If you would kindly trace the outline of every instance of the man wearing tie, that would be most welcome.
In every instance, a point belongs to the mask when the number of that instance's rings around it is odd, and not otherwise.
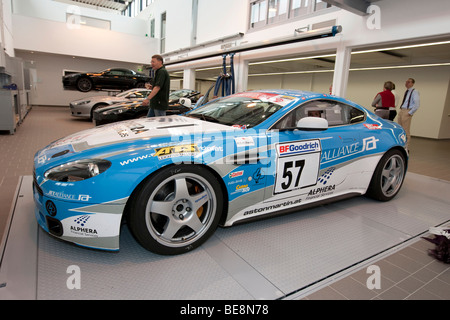
[[[407,139],[406,146],[409,150],[409,144],[411,136],[410,133],[411,120],[413,115],[418,109],[420,105],[420,101],[419,92],[413,88],[414,84],[415,84],[415,80],[411,78],[408,78],[405,84],[405,86],[407,89],[403,98],[403,101],[401,105],[398,119],[398,123],[403,127],[406,133]]]

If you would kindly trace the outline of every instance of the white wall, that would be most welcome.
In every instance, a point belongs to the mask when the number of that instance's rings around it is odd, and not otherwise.
[[[301,19],[258,30],[248,30],[249,2],[241,0],[199,0],[197,38],[197,44],[242,32],[246,34],[242,39],[230,41],[236,45],[253,44],[294,35],[294,29],[320,22],[334,20],[343,27],[343,32],[335,37],[240,53],[234,58],[238,63],[237,68],[245,67],[246,63],[263,59],[281,58],[285,56],[319,54],[324,52],[333,53],[339,48],[345,47],[353,50],[363,48],[381,48],[386,46],[445,39],[450,39],[450,0],[398,0],[394,1],[384,0],[374,2],[380,9],[381,28],[370,29],[367,23],[370,16],[359,16],[343,10],[328,9]],[[148,63],[149,57],[158,50],[159,39],[146,38],[143,34],[148,33],[150,19],[155,18],[156,38],[160,36],[160,19],[162,11],[167,13],[166,53],[191,46],[192,0],[158,0],[140,14],[138,19],[125,20],[112,18],[112,31],[83,27],[77,30],[69,30],[65,24],[66,5],[49,0],[12,0],[14,7],[12,22],[14,47],[24,52],[28,50],[98,59],[101,66],[105,62]],[[448,80],[448,69],[414,70],[418,75],[411,75],[411,71],[397,71],[395,79],[400,90],[405,77],[414,76],[417,81],[417,87],[423,98],[422,106],[413,121],[412,134],[432,138],[450,138],[450,130],[442,127],[448,126],[448,117],[441,117],[449,113]],[[374,71],[362,71],[358,74],[351,71],[346,96],[366,105],[385,79],[386,73]],[[301,84],[309,89],[327,93],[332,77],[332,73],[298,78],[291,76],[276,79],[272,77],[270,86],[287,88]],[[176,53],[169,56],[170,61],[207,53],[219,53],[222,42]],[[221,57],[174,65],[167,68],[172,71],[220,65]],[[249,78],[248,88],[270,85],[263,80]],[[246,79],[236,79],[240,85],[247,89],[246,71],[238,74]],[[435,115],[439,115],[439,120],[435,121]],[[106,14],[98,12],[97,17]],[[122,21],[129,21],[132,26]]]
[[[0,43],[1,43],[5,53],[9,55],[10,57],[14,57],[14,49],[12,29],[11,5],[10,1],[1,0],[0,2],[2,15],[0,16],[1,21],[0,25],[2,29],[0,35]]]
[[[440,132],[439,137],[450,137],[450,79],[448,85],[447,95],[444,106],[443,115],[441,121],[441,126],[440,124],[441,129]]]
[[[12,26],[14,38],[14,49],[61,54],[105,60],[121,61],[135,63],[148,64],[153,53],[158,50],[158,41],[145,36],[147,29],[146,21],[124,17],[119,15],[109,15],[101,11],[97,11],[80,7],[81,15],[86,15],[96,18],[109,19],[111,23],[111,30],[66,23],[66,12],[73,12],[67,9],[71,6],[66,4],[47,0],[13,0]]]
[[[18,51],[16,56],[28,62],[29,66],[36,70],[37,81],[33,83],[30,89],[30,99],[32,105],[68,106],[71,101],[92,96],[103,95],[109,94],[103,91],[93,91],[86,93],[79,92],[75,90],[64,90],[62,83],[63,70],[90,71],[99,71],[113,67],[123,67],[137,70],[138,66],[137,64],[118,62],[107,60],[92,59],[79,57],[73,58],[71,56],[54,54],[40,53],[39,52],[31,53],[28,51]],[[70,113],[68,108],[68,115]]]
[[[166,12],[167,25],[166,26],[166,37],[165,52],[173,51],[181,48],[190,47],[192,17],[192,0],[173,0],[165,1],[156,1],[142,11],[140,15],[138,15],[137,20],[141,20],[146,21],[149,26],[149,24],[151,19],[155,18],[155,36],[159,41],[161,34],[161,14]],[[160,53],[160,50],[152,52],[155,53]]]
[[[349,75],[347,98],[372,111],[371,103],[376,94],[381,91],[385,81],[393,81],[396,85],[396,91],[401,101],[405,88],[405,82],[410,76],[416,80],[415,88],[419,91],[421,106],[414,116],[411,128],[413,135],[430,138],[450,138],[449,120],[450,100],[450,66],[444,67],[428,67],[382,70],[358,71],[351,71]],[[324,73],[274,76],[249,77],[248,89],[293,89],[327,93],[333,78],[333,73]]]
[[[370,21],[373,15],[359,16],[344,10],[328,9],[301,19],[271,26],[258,30],[247,30],[249,1],[235,1],[232,9],[234,14],[221,14],[222,4],[228,1],[210,0],[199,0],[199,11],[215,10],[210,12],[204,26],[198,30],[199,37],[210,40],[214,32],[214,39],[230,35],[230,31],[240,31],[240,26],[245,26],[245,36],[236,42],[236,46],[253,44],[293,36],[296,28],[331,20],[336,20],[336,25],[342,25],[343,32],[334,37],[239,53],[235,58],[241,62],[250,62],[258,60],[327,53],[336,53],[338,48],[349,48],[353,50],[368,48],[382,48],[404,44],[450,39],[450,0],[398,0],[394,1],[384,0],[373,2],[379,9],[380,27],[371,28]],[[405,78],[416,75],[418,88],[423,98],[421,110],[415,115],[412,126],[412,134],[432,138],[450,138],[449,130],[441,129],[444,124],[449,124],[441,117],[448,108],[446,102],[448,87],[448,69],[442,68],[432,70],[396,71],[395,81],[400,84],[398,89],[402,91]],[[247,88],[270,87],[282,88],[301,87],[327,93],[333,73],[310,76],[297,77],[300,82],[293,80],[295,76],[272,77],[268,80],[249,78]],[[368,71],[364,74],[351,72],[345,97],[352,98],[363,104],[368,104],[385,80],[385,72]],[[213,45],[177,53],[166,57],[172,62],[211,53],[221,54],[221,42]],[[172,71],[193,68],[199,68],[219,65],[220,58],[211,58],[190,62],[184,62],[167,66]],[[189,27],[180,20],[177,25],[178,28]],[[237,83],[246,83],[246,79],[237,78]],[[317,81],[322,78],[326,81],[319,85]],[[367,101],[366,95],[371,97]]]
[[[199,2],[197,36],[197,45],[208,41],[215,40],[220,37],[224,37],[247,31],[247,22],[249,14],[247,13],[249,9],[248,1],[236,0],[217,1],[205,0],[199,0]]]
[[[66,16],[68,13],[97,19],[106,20],[111,22],[111,30],[113,31],[136,35],[144,36],[147,25],[145,21],[124,16],[117,14],[112,14],[106,11],[92,9],[82,5],[78,6],[76,2],[67,1],[67,3],[63,3],[51,0],[12,0],[13,8],[13,14],[36,18],[44,20],[66,23]]]
[[[145,64],[150,62],[152,52],[156,50],[155,40],[149,38],[101,29],[92,27],[82,26],[78,29],[67,28],[66,23],[44,20],[18,15],[13,15],[14,41],[15,50],[23,50],[48,53],[64,54],[66,55],[128,62]]]

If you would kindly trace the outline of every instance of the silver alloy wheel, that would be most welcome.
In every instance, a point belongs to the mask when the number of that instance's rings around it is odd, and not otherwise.
[[[145,221],[149,232],[156,241],[165,246],[172,247],[179,247],[186,246],[194,242],[207,232],[214,219],[214,215],[216,211],[217,201],[216,196],[210,183],[202,176],[192,173],[178,173],[166,179],[154,190],[150,196],[146,206]]]
[[[403,182],[405,171],[405,163],[403,158],[399,154],[395,154],[386,161],[381,174],[381,190],[383,194],[387,197],[391,197],[397,193]]]

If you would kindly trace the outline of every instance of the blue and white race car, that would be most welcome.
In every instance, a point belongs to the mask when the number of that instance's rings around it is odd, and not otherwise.
[[[339,97],[310,92],[273,90],[244,92],[218,99],[192,111],[185,116],[172,116],[140,119],[118,122],[83,131],[58,140],[36,153],[34,161],[34,194],[36,217],[41,227],[53,236],[86,247],[108,250],[118,250],[121,225],[125,221],[137,241],[145,248],[159,254],[180,254],[196,248],[209,238],[218,226],[231,226],[237,223],[340,199],[365,194],[382,201],[390,200],[399,192],[406,174],[408,156],[405,147],[406,138],[404,130],[396,123],[382,119],[358,105]]]

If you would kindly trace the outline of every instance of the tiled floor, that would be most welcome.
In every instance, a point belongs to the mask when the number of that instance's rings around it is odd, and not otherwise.
[[[388,300],[393,299],[397,300],[404,299],[410,300],[419,299],[446,300],[450,299],[450,265],[442,263],[427,255],[427,249],[434,248],[434,245],[421,239],[409,246],[384,256],[371,264],[379,267],[381,278],[380,289],[369,289],[366,283],[370,275],[365,267],[342,278],[338,278],[327,286],[323,287],[300,299],[311,300],[321,299],[328,300],[366,300],[375,299]],[[92,123],[86,120],[72,118],[68,108],[56,107],[34,107],[14,135],[0,132],[0,239],[2,238],[7,219],[9,215],[20,176],[32,174],[33,158],[35,152],[56,139],[75,132],[92,127]],[[417,138],[413,138],[411,142],[411,155],[408,171],[450,181],[450,169],[447,164],[450,157],[450,140],[436,140]]]

